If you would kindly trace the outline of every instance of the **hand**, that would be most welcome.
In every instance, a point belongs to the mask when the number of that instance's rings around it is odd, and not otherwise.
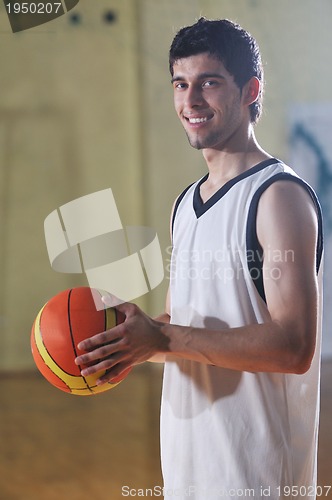
[[[115,308],[125,316],[124,322],[112,328],[83,341],[78,344],[78,348],[87,352],[76,358],[75,363],[78,365],[87,365],[81,372],[84,377],[102,370],[108,370],[96,383],[100,385],[111,381],[118,376],[129,367],[146,361],[153,356],[158,353],[167,351],[167,340],[161,330],[163,323],[154,320],[148,316],[137,306],[131,303],[122,303]],[[102,297],[107,306],[111,304],[111,299],[108,297]]]

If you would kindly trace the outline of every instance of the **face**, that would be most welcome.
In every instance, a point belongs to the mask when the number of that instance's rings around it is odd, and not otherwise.
[[[180,59],[174,64],[172,81],[174,93],[174,103],[177,114],[185,130],[191,145],[197,149],[212,148],[222,150],[235,140],[240,130],[244,129],[249,123],[249,115],[248,106],[244,104],[243,94],[234,81],[233,77],[225,68],[222,62],[206,53],[202,53],[191,57]]]

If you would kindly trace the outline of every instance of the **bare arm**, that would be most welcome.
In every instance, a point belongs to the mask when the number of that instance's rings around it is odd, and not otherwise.
[[[171,314],[170,309],[170,289],[168,286],[166,297],[165,312],[157,317],[156,316],[155,321],[162,323],[169,324],[170,322],[170,318]],[[164,363],[166,357],[166,353],[157,353],[150,357],[147,361],[151,362]],[[172,242],[172,222],[174,210],[176,203],[176,199],[171,210],[170,225],[169,229],[170,231],[170,238]]]
[[[110,369],[110,373],[101,382],[109,381],[128,366],[149,359],[157,353],[170,354],[183,358],[241,371],[257,371],[295,373],[302,373],[309,369],[315,346],[317,315],[317,282],[315,269],[317,230],[317,216],[311,200],[302,187],[290,182],[281,181],[270,186],[262,196],[259,205],[257,219],[257,234],[264,251],[264,284],[267,303],[271,320],[265,323],[215,331],[211,330],[173,325],[151,319],[131,303],[119,306],[126,316],[126,321],[121,325],[85,341],[80,347],[86,350],[93,350],[79,358],[80,364],[95,361],[96,364],[83,371],[85,375],[101,369]],[[278,260],[271,258],[277,254],[285,257]]]
[[[169,324],[170,322],[170,291],[168,287],[168,289],[166,299],[166,304],[164,313],[155,318],[155,321],[162,323]],[[164,363],[165,361],[166,353],[158,353],[156,354],[155,354],[150,358],[146,361],[152,362],[159,363]]]

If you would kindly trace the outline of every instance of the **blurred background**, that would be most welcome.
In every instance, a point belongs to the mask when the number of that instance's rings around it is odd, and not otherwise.
[[[43,223],[48,214],[63,204],[84,195],[111,187],[124,225],[143,225],[153,227],[158,234],[165,264],[165,280],[155,289],[137,301],[151,316],[163,311],[168,281],[167,268],[170,256],[169,217],[174,198],[189,184],[205,174],[205,165],[200,153],[191,149],[174,112],[168,65],[168,49],[174,35],[181,26],[192,23],[202,15],[211,18],[229,18],[239,23],[256,37],[262,52],[266,82],[264,113],[255,132],[263,148],[288,163],[315,188],[321,201],[325,222],[325,303],[323,352],[322,445],[319,473],[324,484],[332,484],[332,471],[330,426],[332,409],[329,379],[332,375],[331,247],[332,243],[332,110],[330,61],[332,4],[330,0],[188,0],[80,0],[75,8],[51,22],[17,33],[12,33],[4,3],[0,3],[0,325],[1,332],[0,381],[0,500],[25,500],[74,499],[116,500],[123,497],[121,485],[129,485],[135,489],[162,484],[159,465],[158,420],[162,371],[158,366],[137,367],[123,384],[106,394],[90,398],[81,398],[61,393],[46,383],[36,372],[30,350],[30,329],[37,312],[48,299],[63,289],[88,284],[84,275],[61,274],[51,270],[45,244]]]

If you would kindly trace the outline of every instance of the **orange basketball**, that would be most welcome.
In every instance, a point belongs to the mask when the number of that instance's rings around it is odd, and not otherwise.
[[[124,321],[124,316],[113,308],[105,308],[101,300],[102,294],[98,290],[87,287],[80,287],[63,291],[48,301],[40,311],[33,325],[31,335],[31,345],[33,358],[40,372],[51,384],[65,392],[78,395],[90,395],[106,391],[113,388],[125,378],[131,370],[130,367],[111,383],[107,383],[100,386],[96,385],[96,380],[106,372],[102,371],[84,378],[81,374],[82,366],[76,366],[74,359],[84,352],[77,349],[77,345],[80,341],[111,328]]]

